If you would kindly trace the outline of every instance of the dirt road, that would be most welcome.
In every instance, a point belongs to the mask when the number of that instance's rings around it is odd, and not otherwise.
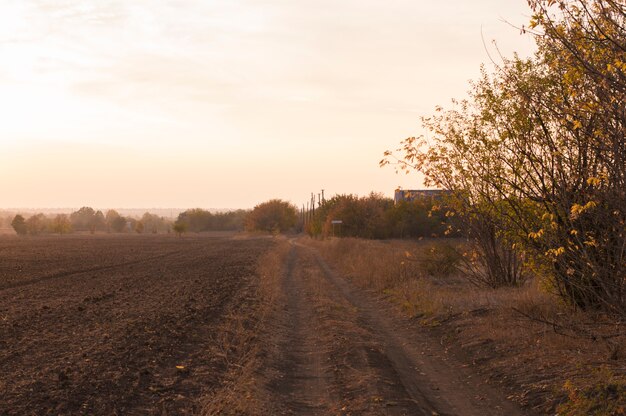
[[[277,413],[300,415],[350,414],[355,415],[463,415],[471,416],[498,415],[516,416],[524,414],[521,410],[483,382],[477,374],[447,355],[439,343],[424,336],[418,325],[393,313],[389,306],[371,294],[359,290],[333,271],[313,249],[295,243],[289,253],[281,287],[282,291],[271,344],[277,346],[271,352],[262,372],[274,374],[268,382],[268,387],[274,396]]]

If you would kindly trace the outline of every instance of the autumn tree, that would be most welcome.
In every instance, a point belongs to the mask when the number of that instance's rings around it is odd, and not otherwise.
[[[211,222],[212,215],[209,211],[198,208],[190,209],[183,212],[178,215],[177,222],[186,224],[186,230],[193,232],[207,231]]]
[[[238,210],[223,212],[218,212],[214,213],[200,208],[186,210],[178,215],[177,221],[186,222],[188,231],[194,232],[213,231],[231,231],[242,230],[244,227],[244,220],[249,211],[243,210]]]
[[[108,210],[105,217],[107,232],[112,232],[110,231],[121,233],[119,232],[124,232],[127,223],[127,219],[120,215],[117,211],[113,210]]]
[[[104,214],[99,210],[97,211],[96,211],[90,223],[89,224],[89,229],[92,234],[96,232],[97,231],[105,231],[106,229],[106,220]]]
[[[538,32],[539,56],[547,70],[560,76],[559,95],[544,105],[548,114],[539,118],[543,123],[551,122],[550,137],[545,143],[553,146],[555,179],[550,178],[551,193],[544,192],[543,207],[548,217],[530,233],[533,245],[539,251],[544,251],[550,259],[558,292],[582,308],[596,307],[626,315],[626,196],[626,60],[626,6],[622,1],[602,0],[590,0],[548,1],[529,1],[534,13],[530,29]],[[527,100],[535,109],[542,105],[537,98],[531,97]]]
[[[155,234],[161,232],[168,232],[169,228],[171,225],[170,221],[160,216],[147,212],[143,214],[140,220],[144,227],[144,232],[149,232]]]
[[[48,220],[44,214],[40,213],[30,216],[25,222],[28,234],[35,235],[41,234],[45,232],[48,227]]]
[[[69,216],[66,214],[58,214],[51,220],[50,228],[53,233],[64,234],[70,233],[72,230],[71,222]]]
[[[626,14],[622,3],[602,0],[580,1],[529,1],[535,13],[530,24],[537,39],[538,51],[532,59],[504,59],[492,75],[483,70],[482,77],[474,84],[469,99],[456,103],[450,111],[439,109],[434,116],[422,120],[432,139],[410,138],[404,141],[402,149],[404,166],[421,170],[430,183],[453,190],[461,212],[476,224],[484,223],[492,227],[492,234],[504,250],[521,250],[548,279],[552,288],[567,302],[583,309],[598,308],[622,315],[626,315],[626,193],[625,88]]]
[[[95,222],[96,211],[90,207],[82,207],[77,211],[70,213],[70,220],[72,224],[72,228],[77,231],[88,231],[92,229]]]
[[[298,209],[291,203],[278,199],[273,199],[255,206],[253,210],[246,216],[245,223],[246,229],[252,231],[286,232],[296,226]]]
[[[15,215],[15,216],[11,222],[11,225],[15,231],[18,235],[23,235],[27,234],[27,228],[25,220],[23,216],[19,214]]]
[[[180,237],[187,231],[187,227],[188,227],[187,223],[178,220],[174,223],[173,227],[173,231]]]

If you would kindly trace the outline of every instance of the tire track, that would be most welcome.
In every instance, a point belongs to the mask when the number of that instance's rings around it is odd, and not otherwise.
[[[331,413],[329,406],[332,401],[330,395],[332,378],[327,375],[325,369],[328,361],[326,351],[321,341],[311,329],[316,323],[316,316],[309,298],[311,294],[306,284],[296,247],[292,247],[287,259],[286,271],[281,284],[281,289],[284,296],[283,302],[284,312],[279,327],[279,350],[272,366],[278,369],[280,374],[270,383],[270,387],[280,399],[281,414],[310,415],[326,415]]]

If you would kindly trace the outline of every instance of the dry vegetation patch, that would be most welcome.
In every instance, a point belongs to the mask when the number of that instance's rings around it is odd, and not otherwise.
[[[212,415],[271,414],[274,408],[271,398],[265,387],[265,375],[260,375],[266,344],[260,340],[267,338],[270,321],[279,292],[279,284],[290,248],[289,242],[280,237],[274,247],[259,259],[257,267],[258,282],[240,301],[220,327],[216,329],[216,337],[214,357],[225,370],[225,377],[219,387],[205,395],[202,401],[202,415]]]
[[[370,241],[355,239],[334,239],[322,241],[306,239],[305,243],[316,248],[330,262],[354,283],[364,289],[374,290],[395,304],[400,312],[414,319],[434,336],[439,337],[443,347],[476,368],[485,379],[508,390],[512,399],[540,414],[582,415],[591,414],[624,414],[626,399],[624,385],[626,378],[626,351],[622,346],[624,341],[622,324],[598,315],[573,311],[563,305],[543,287],[539,279],[531,279],[523,287],[493,289],[477,287],[458,273],[451,271],[448,263],[455,261],[447,245],[464,244],[461,240],[386,241]]]

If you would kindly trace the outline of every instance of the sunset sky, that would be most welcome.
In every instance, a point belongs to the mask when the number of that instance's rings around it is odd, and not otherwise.
[[[492,54],[497,54],[490,40],[496,40],[502,53],[528,55],[533,49],[532,39],[511,25],[525,25],[530,13],[524,0],[450,0],[437,2],[414,0],[267,0],[100,0],[94,1],[0,0],[0,207],[171,207],[246,208],[271,198],[282,198],[301,205],[311,192],[366,194],[375,190],[391,196],[395,187],[418,188],[422,185],[418,175],[396,175],[392,168],[378,168],[382,153],[406,137],[420,134],[419,116],[432,114],[435,105],[447,105],[452,97],[464,97],[470,79],[478,77],[480,64],[490,62],[483,40]]]

